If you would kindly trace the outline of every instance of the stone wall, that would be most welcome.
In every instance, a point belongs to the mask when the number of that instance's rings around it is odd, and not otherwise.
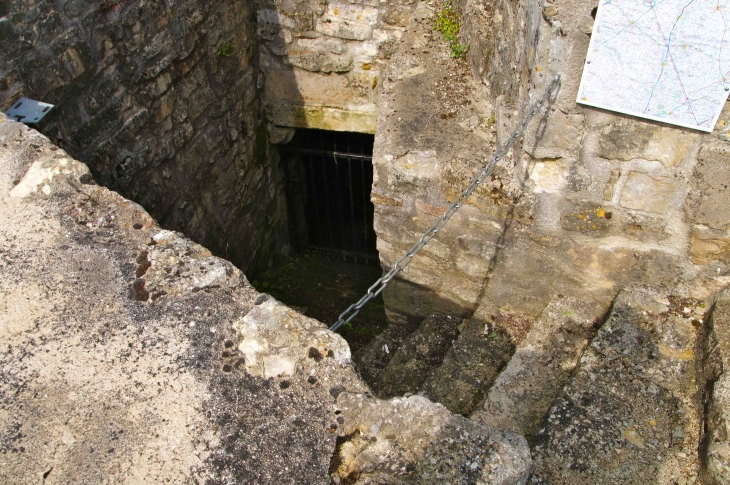
[[[258,35],[261,41],[261,69],[265,76],[264,97],[268,110],[268,119],[275,125],[281,127],[299,127],[343,131],[374,133],[376,128],[377,86],[382,80],[382,71],[393,53],[407,23],[416,0],[399,0],[388,2],[373,0],[341,1],[309,0],[264,0],[258,10]],[[282,132],[272,129],[273,141],[286,141],[286,130]]]
[[[592,27],[592,2],[576,0],[540,4],[536,2],[498,3],[465,2],[459,5],[463,13],[462,42],[470,45],[469,73],[455,61],[448,61],[448,51],[432,24],[439,7],[420,4],[385,77],[378,120],[374,162],[377,174],[372,196],[376,207],[375,225],[382,262],[389,268],[426,230],[486,162],[522,116],[527,103],[543,94],[545,85],[559,72],[563,85],[544,116],[534,119],[520,146],[516,146],[485,183],[384,295],[392,321],[420,319],[438,307],[487,319],[499,308],[534,317],[558,294],[609,305],[621,287],[633,282],[672,288],[676,293],[701,298],[730,282],[727,268],[730,218],[720,207],[727,198],[730,169],[726,132],[730,109],[725,110],[714,133],[706,134],[576,105],[575,99]]]
[[[0,108],[6,108],[21,95],[57,105],[39,127],[76,157],[86,162],[99,182],[142,204],[163,226],[181,231],[247,270],[287,244],[282,177],[270,158],[258,93],[258,51],[255,40],[256,13],[251,3],[222,0],[168,2],[129,0],[79,0],[72,2],[5,0],[0,7]]]

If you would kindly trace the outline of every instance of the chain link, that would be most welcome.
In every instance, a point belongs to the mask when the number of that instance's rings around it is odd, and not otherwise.
[[[469,185],[449,206],[443,215],[422,235],[418,242],[401,257],[394,265],[391,270],[373,284],[359,301],[349,306],[339,317],[338,321],[331,326],[330,330],[334,331],[351,321],[359,312],[366,303],[380,294],[391,280],[410,263],[414,257],[443,227],[459,208],[463,206],[479,185],[485,181],[498,161],[506,155],[516,140],[521,137],[532,119],[542,108],[545,103],[556,90],[560,84],[560,74],[550,82],[541,98],[530,107],[521,123],[516,127],[506,142],[497,149],[489,163],[476,174]]]

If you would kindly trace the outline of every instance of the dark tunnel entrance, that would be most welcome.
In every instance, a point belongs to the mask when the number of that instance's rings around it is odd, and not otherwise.
[[[293,253],[265,270],[252,275],[252,282],[257,289],[268,293],[288,305],[331,326],[348,306],[357,301],[382,274],[376,247],[376,235],[373,228],[374,207],[370,199],[373,176],[372,156],[374,135],[300,129],[288,144],[277,147],[286,182],[287,216]],[[387,326],[382,296],[378,296],[364,308],[352,322],[338,330],[348,341],[353,352],[363,347]]]
[[[322,251],[339,255],[343,260],[377,265],[376,235],[373,229],[373,217],[374,207],[369,197],[373,180],[372,153],[374,136],[365,134],[303,129],[298,131],[290,143],[284,146],[281,150],[287,181],[287,193],[292,240],[299,251]]]

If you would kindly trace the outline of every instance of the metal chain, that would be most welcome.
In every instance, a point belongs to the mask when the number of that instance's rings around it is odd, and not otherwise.
[[[443,227],[459,208],[463,206],[478,186],[485,181],[498,161],[504,157],[517,139],[522,136],[528,125],[535,115],[541,110],[545,103],[560,84],[560,75],[557,75],[547,87],[542,97],[530,107],[521,123],[515,128],[508,140],[497,149],[489,163],[476,174],[467,188],[449,206],[443,215],[422,235],[418,242],[399,259],[389,272],[375,282],[358,302],[349,306],[339,317],[338,321],[331,326],[330,330],[334,331],[352,320],[366,303],[380,294],[391,280],[410,263],[413,258]]]

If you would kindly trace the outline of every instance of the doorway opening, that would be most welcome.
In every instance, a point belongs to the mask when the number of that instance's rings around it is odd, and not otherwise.
[[[287,178],[287,193],[289,208],[289,216],[292,226],[292,239],[299,252],[327,252],[338,256],[344,261],[377,265],[376,235],[373,229],[374,206],[370,200],[370,193],[373,180],[372,152],[374,135],[306,129],[297,132],[290,143],[280,148]]]
[[[374,135],[306,129],[299,129],[290,142],[278,148],[286,181],[287,211],[293,252],[274,266],[252,276],[252,282],[258,290],[264,291],[306,315],[331,325],[348,306],[358,300],[382,274],[376,247],[376,236],[373,226],[374,207],[370,199],[373,176],[372,156]],[[387,326],[382,295],[367,305],[349,325],[341,327],[339,331],[348,341],[354,352],[368,343]]]

